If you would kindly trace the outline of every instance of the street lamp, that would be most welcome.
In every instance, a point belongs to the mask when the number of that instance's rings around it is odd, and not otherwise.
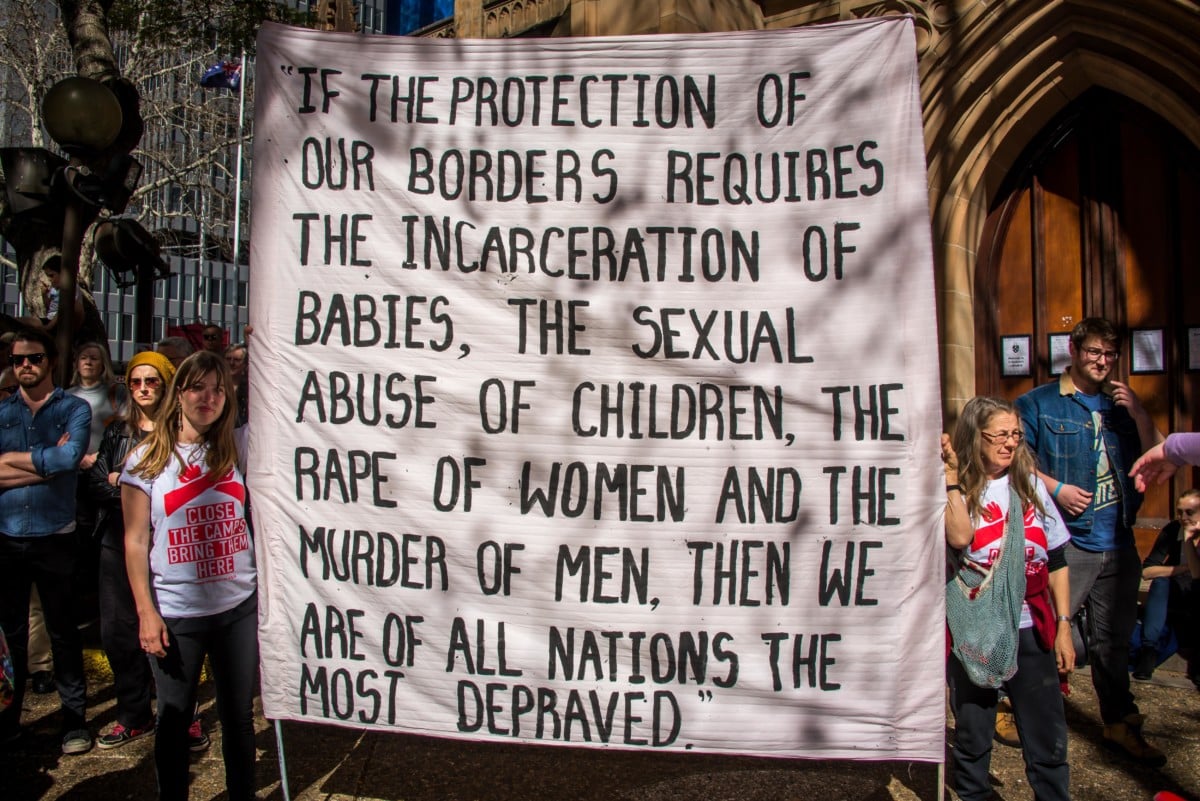
[[[48,90],[42,101],[42,110],[47,130],[56,143],[69,155],[83,157],[93,156],[110,146],[120,133],[123,123],[123,113],[116,95],[99,81],[75,75],[58,82]]]
[[[96,156],[115,141],[122,128],[123,115],[120,103],[112,91],[98,81],[76,75],[59,82],[47,91],[42,103],[42,113],[48,133],[70,157],[70,163],[64,170],[70,191],[66,193],[62,233],[61,254],[62,277],[59,292],[58,316],[55,325],[55,336],[59,352],[58,377],[60,385],[66,386],[70,381],[75,328],[75,302],[80,255],[84,230],[100,210],[75,188],[74,182],[80,175],[87,176],[92,173],[83,160]]]

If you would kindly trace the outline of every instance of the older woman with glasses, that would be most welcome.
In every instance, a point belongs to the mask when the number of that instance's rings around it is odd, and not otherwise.
[[[982,801],[993,796],[988,776],[999,691],[1006,691],[1017,719],[1028,779],[1036,801],[1064,801],[1069,798],[1067,731],[1059,679],[1073,668],[1075,659],[1070,630],[1068,573],[1064,553],[1069,533],[1035,468],[1035,461],[1023,442],[1022,425],[1014,407],[1002,399],[978,397],[966,403],[952,437],[943,434],[942,452],[946,475],[945,534],[954,573],[947,585],[947,617],[953,645],[947,669],[955,724],[954,749],[954,788],[962,801]],[[982,632],[1004,646],[984,651]]]

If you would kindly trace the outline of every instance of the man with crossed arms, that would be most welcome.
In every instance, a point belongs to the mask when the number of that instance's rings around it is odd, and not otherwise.
[[[13,341],[9,358],[19,390],[0,402],[0,621],[10,645],[15,673],[15,693],[12,704],[0,713],[0,749],[16,746],[22,738],[20,722],[25,685],[30,589],[36,583],[52,645],[57,683],[63,710],[63,754],[82,754],[91,749],[93,742],[86,725],[86,689],[80,633],[76,624],[72,580],[78,549],[75,527],[77,469],[89,439],[92,413],[87,403],[54,386],[52,376],[58,353],[52,340],[40,332],[19,332]]]

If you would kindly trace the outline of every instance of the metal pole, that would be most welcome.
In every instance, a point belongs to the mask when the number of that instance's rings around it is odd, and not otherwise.
[[[208,291],[205,264],[206,260],[207,238],[208,191],[202,189],[201,202],[201,212],[199,224],[200,231],[197,273],[192,319],[187,322],[194,322],[201,319],[201,311],[202,295],[206,296]],[[203,320],[207,321],[207,306]]]
[[[290,791],[288,783],[286,766],[285,753],[281,724],[280,720],[277,719],[273,722],[276,736],[279,759],[279,763],[281,786],[284,801],[291,801]]]
[[[73,352],[76,324],[75,305],[78,269],[82,245],[84,221],[80,201],[73,197],[67,201],[65,209],[60,260],[61,274],[55,329],[55,340],[59,354],[56,370],[58,385],[64,388],[68,386],[73,372]]]
[[[242,178],[245,106],[245,86],[247,79],[247,71],[246,52],[243,47],[241,57],[242,71],[241,80],[239,84],[239,99],[238,134],[236,152],[235,177],[235,207],[232,250],[233,254],[233,261],[235,268],[239,265]]]
[[[155,274],[153,266],[149,265],[138,265],[135,293],[135,310],[136,314],[135,333],[135,351],[142,349],[152,349],[152,341],[153,337],[152,324],[154,306],[153,299],[153,293]]]

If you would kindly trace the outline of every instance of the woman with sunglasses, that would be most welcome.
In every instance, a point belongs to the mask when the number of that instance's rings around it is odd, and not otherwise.
[[[1064,552],[1069,533],[1036,469],[1034,458],[1023,442],[1022,425],[1013,406],[1003,399],[978,397],[966,403],[952,437],[942,436],[942,454],[946,473],[945,538],[950,549],[952,576],[947,585],[947,619],[953,644],[947,671],[955,723],[953,785],[961,801],[981,801],[992,797],[989,768],[1000,689],[1005,691],[1016,715],[1028,780],[1036,801],[1065,801],[1070,798],[1066,724],[1059,677],[1073,669],[1075,658],[1070,629],[1068,572]],[[977,634],[986,631],[1015,646],[1015,662],[1006,662],[1012,650],[988,651],[983,659],[973,648]],[[963,605],[961,597],[980,599]]]
[[[187,801],[189,779],[187,733],[204,658],[209,656],[221,726],[227,792],[230,801],[254,799],[255,750],[252,705],[258,668],[256,571],[253,545],[246,516],[246,492],[242,470],[244,441],[235,430],[234,388],[230,369],[222,356],[203,350],[187,358],[178,369],[158,409],[153,430],[131,453],[120,478],[125,529],[126,565],[138,613],[140,646],[151,657],[158,698],[155,756],[160,800]]]
[[[118,720],[110,732],[99,737],[97,743],[100,748],[116,748],[154,731],[154,717],[151,705],[152,670],[138,639],[138,617],[125,564],[125,524],[122,512],[119,479],[129,452],[154,429],[154,420],[166,387],[176,371],[164,355],[143,351],[132,358],[127,367],[125,384],[131,397],[126,413],[105,427],[95,463],[86,475],[90,495],[107,515],[100,544],[99,573],[99,603],[101,640],[113,672]]]

